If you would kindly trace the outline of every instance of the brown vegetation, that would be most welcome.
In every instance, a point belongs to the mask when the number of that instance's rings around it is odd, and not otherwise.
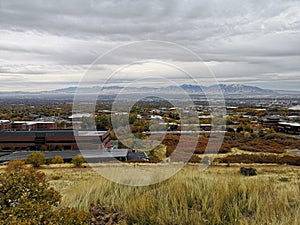
[[[300,139],[298,139],[284,135],[275,133],[273,134],[267,134],[262,136],[254,135],[250,136],[252,137],[246,137],[243,135],[236,134],[234,135],[226,135],[224,139],[224,142],[231,145],[231,147],[237,147],[240,149],[253,152],[258,152],[279,153],[277,154],[283,153],[288,149],[294,149],[300,146]]]
[[[229,155],[224,157],[220,159],[219,160],[220,163],[267,163],[284,164],[300,166],[300,158],[299,156],[285,155],[282,156],[273,154],[266,154],[260,153],[262,154],[241,154]]]
[[[92,204],[90,208],[90,212],[91,212],[93,217],[92,220],[91,224],[94,225],[111,225],[118,224],[124,217],[124,216],[107,206],[103,206],[99,204],[96,205]]]
[[[25,167],[24,161],[13,161],[8,164],[6,171],[8,172],[1,174],[0,181],[0,225],[17,225],[42,224],[65,225],[73,224],[76,225],[80,225],[89,224],[90,218],[90,214],[82,211],[78,212],[70,208],[64,208],[60,209],[58,208],[61,197],[60,193],[49,187],[49,185],[46,181],[45,174],[30,167]]]
[[[294,149],[300,147],[300,139],[298,139],[279,134],[268,134],[261,137],[257,135],[253,135],[247,136],[240,134],[233,134],[235,135],[226,134],[223,142],[218,152],[219,153],[229,153],[231,148],[236,147],[242,150],[253,152],[257,152],[276,153],[278,154],[285,153],[287,149]],[[211,149],[209,150],[206,149],[207,147],[209,136],[204,136],[200,135],[197,145],[194,152],[196,154],[215,153],[218,147],[217,143],[211,142]],[[165,139],[163,140],[163,144],[167,146],[167,156],[171,155],[178,143],[180,139],[180,135],[166,135]],[[193,141],[188,141],[184,142],[188,149],[193,143]],[[214,144],[217,145],[215,149],[213,148]]]

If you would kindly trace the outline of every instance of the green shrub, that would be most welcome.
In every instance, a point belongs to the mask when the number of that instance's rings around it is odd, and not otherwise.
[[[75,167],[79,167],[82,166],[82,165],[85,161],[86,160],[82,157],[84,156],[78,155],[74,156],[72,159],[72,163]]]
[[[240,173],[245,176],[253,176],[257,175],[257,170],[255,168],[251,168],[250,166],[250,168],[242,167],[240,169]]]
[[[34,166],[32,167],[38,168],[42,165],[44,165],[46,163],[45,154],[40,152],[35,152],[28,155],[27,159],[27,163],[31,164]]]
[[[51,163],[54,164],[60,164],[64,163],[64,161],[62,157],[63,156],[56,155],[52,160],[51,158]]]

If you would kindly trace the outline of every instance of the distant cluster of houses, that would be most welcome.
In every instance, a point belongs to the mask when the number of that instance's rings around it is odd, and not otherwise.
[[[289,122],[295,119],[300,119],[300,106],[294,106],[292,107],[286,108],[286,114],[284,117],[280,116],[280,110],[268,110],[265,108],[256,108],[255,111],[260,112],[258,111],[265,112],[269,115],[262,118],[260,118],[257,116],[248,115],[247,112],[238,112],[242,118],[246,118],[251,119],[251,124],[260,125],[260,124],[265,128],[271,128],[278,132],[293,134],[300,134],[300,124],[296,122]],[[162,115],[169,111],[176,110],[176,108],[171,108],[167,110],[165,108],[161,109],[149,111],[150,115],[144,116],[138,115],[138,119],[163,119]],[[205,107],[200,109],[188,109],[193,110],[198,113],[198,119],[212,119],[211,115],[206,110],[205,112]],[[239,108],[235,106],[226,106],[227,115],[235,115],[237,109]],[[199,124],[195,126],[199,126],[200,130],[209,131],[211,130],[211,124]],[[168,122],[170,123],[163,123],[169,126],[184,126],[184,124],[180,124],[174,123]],[[236,126],[240,124],[238,121],[231,122]],[[185,111],[190,112],[186,108]]]
[[[249,115],[247,112],[242,112],[244,111],[235,112],[238,110],[238,107],[227,107],[227,113],[230,115],[235,115],[235,113],[237,113],[241,117],[250,119],[251,124],[262,125],[263,128],[268,128],[273,129],[278,132],[281,132],[291,134],[300,134],[300,124],[294,121],[296,121],[300,119],[300,106],[291,106],[293,107],[285,108],[281,108],[283,107],[277,108],[268,109],[266,108],[257,108],[253,109],[254,111],[259,112],[265,112],[266,116],[262,118],[258,116]],[[239,122],[235,121],[232,122],[237,126],[239,125]],[[284,109],[284,115],[282,115],[282,109]]]
[[[113,151],[113,146],[110,139],[110,131],[85,131],[75,132],[71,129],[58,129],[57,122],[53,121],[20,121],[0,120],[0,146],[2,150],[27,150],[25,151],[48,150],[55,151],[59,150],[70,151],[79,151],[78,141],[86,146],[87,149],[102,150],[106,150],[110,149],[114,152],[120,154],[115,156],[123,160],[147,160],[147,157],[144,153],[125,150],[121,152],[117,150]],[[296,122],[290,122],[289,118],[300,118],[300,107],[297,106],[289,108],[285,117],[278,115],[278,111],[274,112],[263,118],[254,117],[245,113],[242,117],[255,119],[250,123],[260,124],[265,128],[271,128],[279,132],[300,135],[300,124]],[[176,122],[167,122],[161,121],[158,125],[163,125],[167,127],[167,131],[177,131],[177,128],[190,127],[196,127],[201,131],[209,132],[212,125],[208,123],[198,124],[181,124]],[[178,110],[174,107],[169,109],[163,108],[155,110],[151,110],[147,115],[137,115],[137,119],[161,120],[165,119],[166,113]],[[202,108],[201,110],[197,109],[184,109],[186,113],[192,112],[197,112],[197,116],[199,120],[208,121],[212,118],[208,111]],[[80,123],[82,118],[92,116],[89,114],[74,114],[67,119],[72,120],[75,124]],[[227,107],[227,115],[236,112],[237,107]],[[121,114],[126,112],[116,112],[105,110],[100,113],[106,113]],[[240,122],[233,121],[234,126],[238,126]],[[256,109],[259,111],[264,109]]]
[[[272,128],[278,132],[282,132],[292,134],[300,134],[300,123],[292,122],[287,122],[280,119],[280,117],[276,116],[269,116],[271,117],[267,117],[262,120],[262,124],[263,126],[268,128]]]

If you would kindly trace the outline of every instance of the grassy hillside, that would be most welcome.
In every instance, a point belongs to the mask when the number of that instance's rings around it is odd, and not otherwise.
[[[132,187],[120,185],[107,180],[99,176],[90,169],[74,170],[76,169],[44,170],[50,180],[51,185],[62,191],[63,195],[62,205],[88,211],[91,204],[101,204],[119,212],[124,216],[124,220],[119,224],[198,224],[241,224],[245,225],[249,224],[296,225],[300,224],[300,170],[295,167],[285,167],[275,166],[258,168],[258,176],[250,177],[245,177],[239,174],[239,168],[225,168],[215,167],[201,172],[194,166],[189,166],[165,182],[145,187]]]

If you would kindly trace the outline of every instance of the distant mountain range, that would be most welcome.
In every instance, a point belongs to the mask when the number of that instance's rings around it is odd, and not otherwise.
[[[262,97],[260,96],[271,97],[281,97],[283,96],[295,98],[300,96],[300,91],[279,90],[275,90],[265,89],[259,87],[240,84],[223,84],[207,86],[203,86],[184,84],[180,86],[156,87],[134,87],[112,86],[104,87],[102,90],[100,86],[78,88],[75,86],[60,89],[56,89],[51,91],[31,92],[22,92],[18,91],[6,92],[0,92],[0,96],[2,99],[11,98],[46,98],[50,99],[57,98],[65,99],[67,98],[72,99],[75,93],[78,92],[86,94],[93,93],[97,93],[101,91],[101,93],[110,96],[115,95],[121,93],[125,95],[140,94],[147,94],[155,96],[156,93],[160,93],[174,96],[179,95],[183,89],[187,93],[193,95],[200,95],[220,93],[219,92],[220,89],[225,97],[251,97],[255,96]]]
[[[102,90],[101,87],[96,86],[94,87],[80,88],[80,93],[92,93],[100,90],[105,93],[110,94],[118,94],[122,89],[125,93],[135,93],[144,92],[148,93],[160,91],[171,93],[173,92],[176,93],[179,89],[183,89],[185,91],[190,94],[201,94],[210,93],[208,94],[217,93],[220,89],[224,95],[242,95],[240,96],[247,95],[276,95],[281,94],[281,91],[270,90],[268,89],[263,89],[255,86],[251,86],[239,84],[223,84],[207,86],[201,86],[184,84],[180,86],[172,86],[164,87],[163,89],[159,88],[143,87],[129,87],[124,91],[124,87],[119,86],[115,86],[105,87]],[[69,88],[57,89],[50,92],[56,93],[66,93],[73,94],[77,91],[77,87],[67,87]]]

